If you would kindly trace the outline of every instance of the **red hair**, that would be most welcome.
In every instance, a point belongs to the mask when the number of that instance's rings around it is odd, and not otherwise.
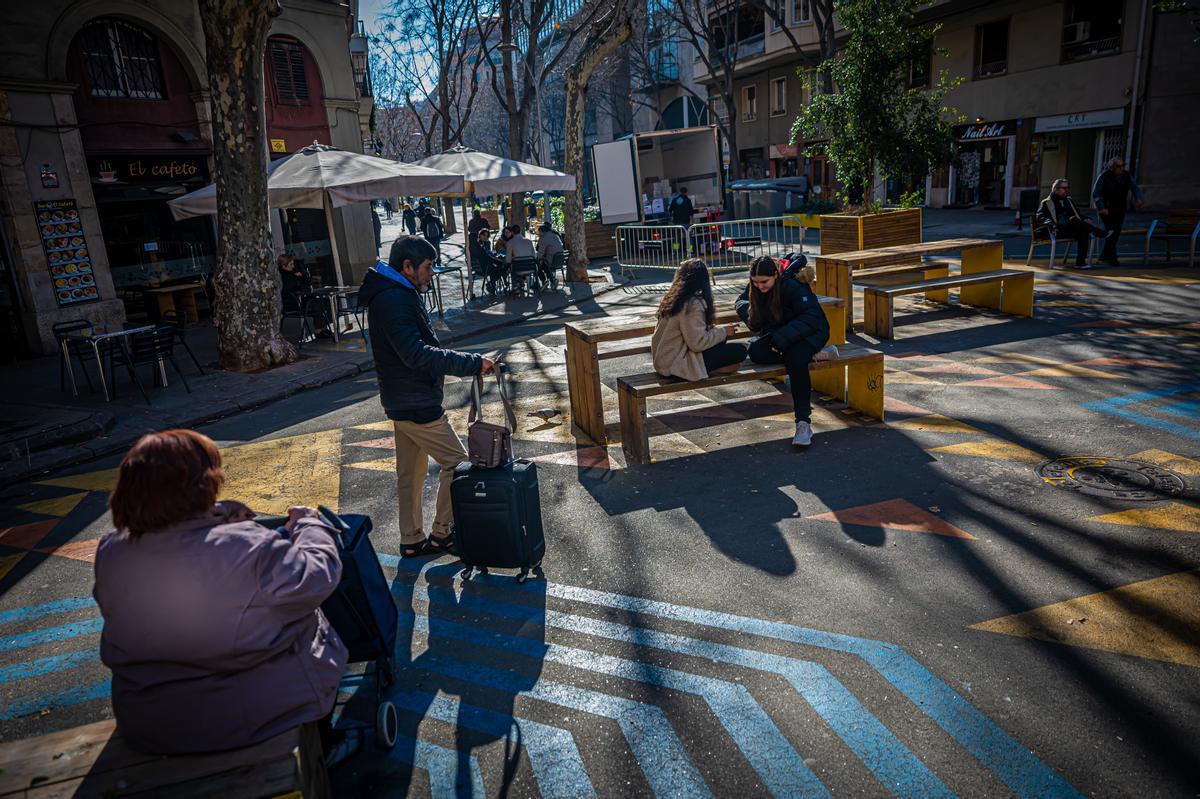
[[[134,444],[120,464],[117,484],[109,500],[115,528],[128,531],[134,539],[142,534],[156,532],[207,510],[213,506],[224,482],[219,451],[211,439],[192,430],[174,429],[145,435]]]

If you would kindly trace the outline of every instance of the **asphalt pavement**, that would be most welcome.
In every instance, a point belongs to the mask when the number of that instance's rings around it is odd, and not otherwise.
[[[909,301],[898,309],[897,341],[857,340],[887,353],[885,423],[864,420],[831,398],[815,397],[813,447],[792,451],[790,399],[783,385],[763,382],[675,395],[650,403],[653,465],[628,467],[618,444],[601,445],[572,432],[566,389],[564,319],[651,309],[663,287],[635,285],[460,345],[478,351],[506,351],[518,413],[517,455],[537,462],[548,549],[545,580],[519,584],[503,570],[463,585],[454,558],[398,560],[392,440],[369,372],[204,427],[223,449],[229,494],[268,514],[302,502],[367,514],[401,614],[395,687],[388,693],[401,711],[401,739],[391,752],[368,751],[334,774],[338,797],[480,795],[543,796],[1195,796],[1200,779],[1200,323],[1195,322],[1200,279],[1195,271],[1169,268],[1037,273],[1037,316],[1030,320]],[[0,537],[0,739],[11,740],[109,717],[107,672],[95,657],[100,621],[90,599],[92,553],[109,522],[104,506],[117,458],[111,457],[4,490]],[[615,376],[649,370],[648,354],[602,363],[608,434],[618,438]],[[450,380],[446,404],[456,429],[465,430],[468,383]],[[347,694],[343,718],[370,719],[370,691]],[[562,411],[547,421],[527,414],[544,407]],[[434,482],[432,470],[424,502],[431,518]],[[499,419],[493,394],[484,411]]]

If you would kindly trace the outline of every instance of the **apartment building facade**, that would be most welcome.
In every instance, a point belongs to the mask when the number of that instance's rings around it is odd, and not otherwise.
[[[1161,209],[1200,202],[1200,155],[1194,144],[1200,138],[1200,50],[1184,17],[1159,10],[1148,0],[941,0],[921,10],[919,20],[940,25],[928,70],[915,70],[916,81],[943,69],[964,79],[946,101],[959,113],[953,164],[932,165],[926,183],[926,203],[931,206],[1016,208],[1022,189],[1047,190],[1054,179],[1068,177],[1080,200],[1109,157],[1124,156],[1146,192],[1147,205]],[[800,52],[775,21],[759,11],[738,26],[736,84],[738,153],[734,154],[747,177],[808,175],[813,185],[834,189],[836,176],[811,143],[790,144],[791,123],[808,99],[797,71],[820,49],[809,0],[790,0],[787,20]],[[708,75],[697,60],[697,77],[715,96],[716,76]],[[885,200],[889,188],[881,186],[878,196]]]
[[[126,304],[140,300],[140,288],[162,281],[211,273],[215,255],[215,219],[174,220],[165,202],[214,179],[210,101],[201,23],[195,3],[182,0],[48,0],[0,12],[0,293],[0,322],[9,358],[54,351],[53,324],[80,319],[118,328],[126,317]],[[356,25],[357,4],[323,0],[282,0],[282,13],[274,19],[264,55],[264,108],[270,157],[281,157],[316,141],[359,152],[369,137],[370,89],[364,39]],[[328,231],[321,211],[288,211],[277,231],[276,247],[289,249],[318,269],[332,265]],[[333,214],[344,269],[365,271],[374,261],[372,228],[368,208],[349,206]]]

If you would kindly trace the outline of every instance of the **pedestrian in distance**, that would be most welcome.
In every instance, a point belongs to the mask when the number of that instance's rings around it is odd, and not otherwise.
[[[382,200],[382,204],[387,220],[390,221],[393,216],[393,206],[391,200],[387,198]]]
[[[403,558],[453,551],[450,487],[455,467],[468,457],[443,408],[445,375],[465,377],[492,373],[495,362],[481,355],[442,348],[418,294],[427,290],[433,278],[433,263],[438,253],[427,240],[407,235],[393,242],[388,262],[368,270],[359,293],[359,305],[367,309],[371,335],[370,344],[377,370],[381,404],[394,429],[400,537]],[[422,495],[429,457],[440,467],[435,513],[429,537],[425,533],[422,509]]]
[[[412,207],[409,203],[404,203],[402,211],[402,220],[404,225],[407,230],[409,235],[415,235],[417,231],[417,221],[416,214]]]
[[[440,243],[444,236],[444,228],[441,221],[430,207],[425,207],[422,212],[420,227],[422,235],[434,248],[439,253],[435,257],[435,263],[440,260]]]
[[[1043,199],[1035,219],[1035,227],[1040,228],[1050,228],[1054,230],[1056,237],[1075,240],[1077,244],[1075,267],[1079,269],[1087,269],[1092,268],[1087,259],[1090,247],[1089,241],[1091,237],[1102,238],[1106,237],[1112,232],[1102,230],[1080,214],[1069,193],[1069,182],[1065,179],[1059,179],[1054,181],[1050,195]]]
[[[1140,209],[1142,205],[1142,194],[1141,189],[1125,169],[1124,159],[1120,157],[1111,158],[1105,170],[1097,178],[1092,190],[1093,202],[1109,234],[1100,257],[1101,261],[1113,266],[1120,266],[1117,256],[1117,248],[1121,231],[1128,207],[1128,197],[1132,194],[1134,207]]]
[[[311,507],[291,507],[283,535],[254,521],[255,512],[237,500],[216,501],[224,482],[220,453],[211,439],[191,430],[174,429],[142,436],[124,456],[109,503],[115,529],[102,538],[96,551],[94,595],[104,621],[100,642],[100,658],[112,671],[112,708],[122,740],[136,749],[155,754],[186,754],[229,750],[252,746],[302,725],[315,724],[326,749],[327,764],[339,762],[361,748],[364,736],[333,732],[332,711],[348,658],[347,649],[319,608],[340,583],[342,568],[334,532]]]
[[[471,218],[468,222],[467,228],[468,238],[474,240],[479,231],[489,229],[489,221],[482,216],[480,209],[476,207],[472,209],[472,214]]]
[[[750,361],[761,364],[785,364],[793,400],[796,428],[792,443],[795,447],[808,448],[812,439],[811,416],[811,381],[808,365],[814,360],[837,358],[837,348],[827,344],[831,332],[818,298],[809,285],[816,276],[811,267],[803,267],[796,278],[782,273],[775,259],[768,256],[759,256],[750,263],[749,282],[735,303],[735,311],[756,337],[751,340],[748,350]]]
[[[747,346],[727,340],[737,332],[737,325],[716,326],[710,274],[703,260],[692,258],[682,262],[657,309],[657,323],[651,342],[653,368],[660,375],[689,380],[702,380],[713,374],[736,371],[747,355]]]
[[[382,244],[381,245],[382,222],[374,207],[371,208],[372,223],[375,245],[376,257],[378,257]]]
[[[669,210],[671,219],[673,224],[688,227],[691,223],[694,207],[688,195],[688,190],[686,186],[680,186],[678,193],[671,201]]]

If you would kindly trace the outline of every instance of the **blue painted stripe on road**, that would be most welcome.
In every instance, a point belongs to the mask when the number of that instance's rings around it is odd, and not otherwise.
[[[532,687],[523,677],[477,663],[441,656],[424,654],[419,667],[435,675],[447,676],[579,711],[613,719],[619,726],[656,797],[683,796],[712,797],[711,793],[662,710],[657,707],[540,678]]]
[[[54,627],[45,628],[3,638],[0,638],[0,653],[46,644],[60,642],[77,636],[98,633],[102,629],[103,619],[97,618]]]
[[[67,613],[82,609],[96,606],[91,596],[78,596],[4,611],[0,611],[0,625],[14,623],[60,613]]]
[[[22,680],[79,667],[94,662],[98,662],[98,652],[94,649],[85,649],[77,651],[9,665],[0,668],[0,685],[13,681]]]
[[[388,753],[391,758],[407,763],[415,769],[426,771],[430,780],[431,796],[435,799],[455,799],[459,797],[486,797],[482,775],[476,758],[468,753],[446,748],[420,740],[399,736],[395,747]],[[458,785],[460,759],[466,763],[469,784]]]
[[[546,799],[575,799],[595,796],[596,792],[585,770],[581,755],[570,731],[526,719],[520,718],[462,702],[458,698],[399,689],[386,696],[399,708],[441,721],[453,726],[476,730],[500,739],[508,739],[516,727],[516,740],[525,748],[538,785],[539,794]]]
[[[898,646],[888,643],[799,627],[794,625],[553,583],[521,584],[500,577],[511,590],[527,593],[537,592],[558,598],[756,635],[856,655],[864,659],[946,732],[1021,797],[1082,797],[1066,781]],[[419,573],[429,566],[429,562],[414,564],[389,555],[379,558],[387,565]]]
[[[1159,409],[1164,412],[1185,418],[1200,420],[1200,400],[1185,400],[1187,401],[1164,406]]]
[[[47,694],[41,693],[18,698],[0,710],[0,720],[11,720],[49,709],[67,707],[95,700],[104,699],[110,697],[111,685],[110,679],[102,682],[88,685],[79,685],[57,694]]]
[[[954,795],[924,764],[875,717],[823,666],[807,661],[586,617],[504,602],[464,593],[454,601],[464,608],[512,618],[539,621],[545,625],[604,638],[661,649],[784,676],[884,786],[899,797],[950,797]],[[811,775],[810,785],[825,790],[789,746],[786,751],[767,751],[770,760]],[[429,591],[416,585],[413,595],[426,600]],[[776,795],[794,795],[794,791],[781,791],[768,784]]]
[[[415,618],[415,629],[441,637],[449,637],[477,645],[513,651],[539,660],[543,659],[581,669],[693,694],[702,697],[773,795],[777,796],[830,797],[829,792],[803,761],[767,714],[760,707],[745,687],[730,682],[674,670],[517,636],[498,637],[492,630],[461,625],[435,618],[428,620],[423,616]]]
[[[1128,409],[1127,406],[1168,396],[1200,390],[1200,380],[1187,383],[1163,387],[1142,392],[1085,403],[1080,407],[1128,419],[1137,423],[1162,430],[1194,440],[1200,440],[1200,430],[1169,420],[1159,418]]]

